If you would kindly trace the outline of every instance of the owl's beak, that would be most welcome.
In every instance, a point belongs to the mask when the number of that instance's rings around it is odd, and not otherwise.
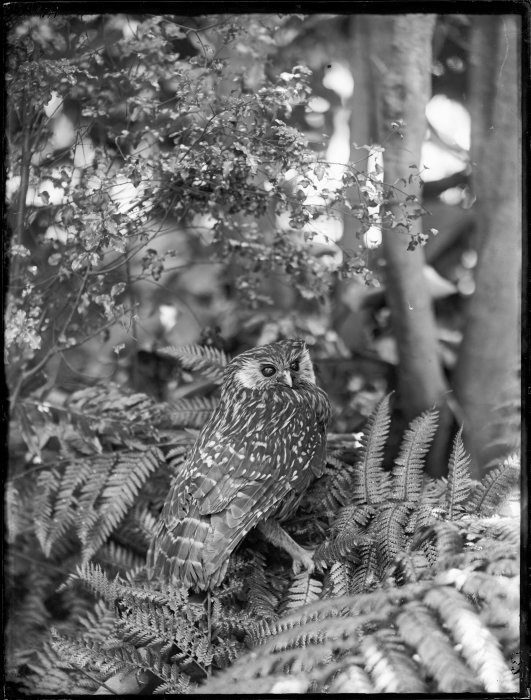
[[[291,387],[292,387],[292,380],[291,375],[289,371],[286,370],[280,374],[280,381],[285,384]]]

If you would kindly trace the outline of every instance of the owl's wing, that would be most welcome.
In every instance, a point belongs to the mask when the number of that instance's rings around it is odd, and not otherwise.
[[[194,450],[182,476],[175,482],[163,513],[165,535],[160,542],[165,558],[183,562],[178,565],[179,576],[184,582],[209,581],[215,585],[217,575],[222,576],[229,555],[250,530],[273,513],[292,489],[288,479],[279,478],[277,456],[271,452],[272,444],[264,441],[258,445],[241,432],[221,438],[217,436],[217,444]],[[190,572],[194,566],[199,573]]]
[[[321,420],[313,405],[301,411],[301,402],[296,404],[283,401],[276,412],[259,415],[241,411],[228,418],[219,410],[202,432],[184,468],[175,480],[163,510],[159,535],[151,559],[155,570],[159,561],[164,570],[186,585],[193,585],[199,588],[215,585],[223,578],[229,556],[246,534],[261,521],[276,513],[283,501],[288,510],[292,497],[303,492],[314,474],[319,472],[323,456],[327,415],[325,410]],[[267,428],[255,431],[259,420],[266,420]],[[318,399],[313,386],[312,401]],[[250,419],[255,429],[248,428]]]

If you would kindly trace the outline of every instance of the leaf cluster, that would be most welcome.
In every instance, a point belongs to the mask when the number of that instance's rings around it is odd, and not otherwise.
[[[198,597],[145,576],[145,555],[174,472],[180,469],[194,438],[186,426],[199,427],[211,399],[183,398],[176,407],[110,386],[93,387],[74,394],[64,407],[22,402],[15,418],[24,428],[20,433],[39,464],[19,469],[8,485],[8,523],[12,558],[11,565],[8,673],[27,692],[79,693],[137,672],[147,672],[156,692],[407,692],[509,692],[515,687],[508,665],[518,646],[518,524],[504,505],[515,494],[518,474],[518,457],[510,456],[491,469],[482,482],[471,482],[460,432],[455,437],[447,479],[429,480],[422,470],[438,422],[434,410],[417,417],[405,432],[392,470],[384,469],[383,454],[390,427],[390,397],[384,397],[359,437],[343,436],[329,454],[325,471],[286,526],[299,541],[315,546],[315,572],[293,575],[286,561],[251,533],[231,559],[225,582],[208,596]],[[195,346],[168,351],[188,371],[208,378],[215,388],[228,357],[218,351]]]

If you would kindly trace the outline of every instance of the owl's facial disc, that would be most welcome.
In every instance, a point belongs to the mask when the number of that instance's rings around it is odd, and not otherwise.
[[[249,389],[263,390],[276,387],[296,390],[305,382],[315,383],[315,377],[309,353],[304,343],[296,340],[285,340],[244,352],[233,361],[234,365],[233,375],[236,385]]]

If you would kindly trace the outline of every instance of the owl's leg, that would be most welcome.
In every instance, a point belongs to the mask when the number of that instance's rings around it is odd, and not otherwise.
[[[266,539],[274,545],[286,551],[293,559],[293,570],[297,574],[302,568],[310,573],[314,570],[313,552],[305,549],[295,542],[276,520],[271,519],[258,524],[258,529]]]

